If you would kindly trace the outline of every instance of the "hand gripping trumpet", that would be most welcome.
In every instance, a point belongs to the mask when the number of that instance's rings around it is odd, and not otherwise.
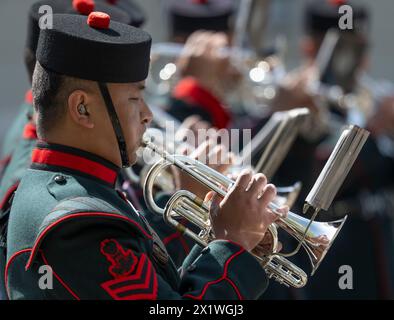
[[[304,247],[311,261],[313,275],[324,258],[342,227],[346,219],[329,222],[320,222],[314,221],[318,212],[322,209],[327,210],[362,148],[369,134],[366,130],[353,126],[348,126],[343,132],[334,150],[311,191],[307,198],[304,213],[308,208],[313,208],[314,212],[310,220],[291,212],[288,213],[288,217],[279,219],[276,223],[271,225],[268,230],[272,238],[272,244],[269,255],[261,247],[257,246],[252,253],[261,264],[268,276],[285,285],[297,288],[304,287],[307,281],[307,276],[305,272],[287,259],[297,253],[301,247]],[[162,214],[166,222],[191,238],[201,245],[206,246],[215,239],[210,221],[208,204],[189,191],[185,190],[180,190],[174,193],[164,208],[160,208],[154,201],[152,191],[156,176],[168,166],[173,165],[189,174],[200,183],[224,197],[235,181],[230,179],[198,161],[182,155],[172,155],[160,149],[148,140],[144,141],[145,147],[162,157],[150,170],[146,179],[144,187],[144,198],[150,210]],[[278,252],[278,227],[282,228],[298,241],[296,249],[289,253]],[[175,219],[180,216],[197,226],[201,231],[198,235]],[[276,213],[279,206],[271,202],[268,207]]]

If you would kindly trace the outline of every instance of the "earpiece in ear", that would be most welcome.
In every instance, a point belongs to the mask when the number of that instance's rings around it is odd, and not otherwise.
[[[79,114],[83,115],[87,115],[87,111],[85,106],[82,104],[81,103],[78,107],[78,110]]]

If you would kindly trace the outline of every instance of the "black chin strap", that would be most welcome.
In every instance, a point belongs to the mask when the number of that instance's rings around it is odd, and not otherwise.
[[[128,157],[126,144],[120,123],[116,112],[106,83],[98,82],[99,87],[107,109],[117,140],[121,158],[122,163],[122,167],[125,168],[130,166],[129,158]]]

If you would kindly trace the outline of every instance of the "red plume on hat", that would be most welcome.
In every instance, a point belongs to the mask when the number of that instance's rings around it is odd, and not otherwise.
[[[74,9],[81,14],[85,15],[89,15],[90,13],[94,11],[95,7],[95,2],[92,0],[73,0],[72,4]]]

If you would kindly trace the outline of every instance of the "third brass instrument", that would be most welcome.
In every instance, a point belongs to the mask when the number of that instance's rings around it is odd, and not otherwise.
[[[314,214],[310,220],[289,211],[288,218],[281,218],[274,224],[270,226],[268,230],[272,237],[271,254],[266,254],[259,245],[254,249],[253,254],[260,262],[269,277],[274,279],[284,285],[299,288],[304,286],[307,281],[306,273],[286,258],[295,255],[302,246],[307,252],[312,265],[312,275],[321,263],[342,227],[346,219],[330,222],[320,222],[314,221],[318,212],[322,209],[326,210],[329,206],[343,181],[352,166],[369,134],[366,130],[350,125],[343,133],[336,146],[329,160],[307,198],[305,209],[314,208]],[[209,216],[209,205],[188,190],[179,190],[172,196],[164,208],[160,208],[154,201],[152,192],[154,185],[154,181],[159,173],[170,165],[174,165],[190,175],[199,182],[224,197],[232,186],[234,181],[198,161],[182,155],[172,155],[162,150],[148,140],[144,140],[144,146],[158,155],[162,158],[151,168],[146,179],[144,187],[144,197],[149,209],[153,212],[162,214],[167,223],[193,239],[202,246],[206,246],[215,239]],[[282,228],[298,241],[297,249],[289,253],[278,252],[278,240],[277,227]],[[179,216],[184,217],[202,230],[198,235],[186,227],[177,220]],[[280,206],[270,202],[269,207],[272,211],[276,212]]]

